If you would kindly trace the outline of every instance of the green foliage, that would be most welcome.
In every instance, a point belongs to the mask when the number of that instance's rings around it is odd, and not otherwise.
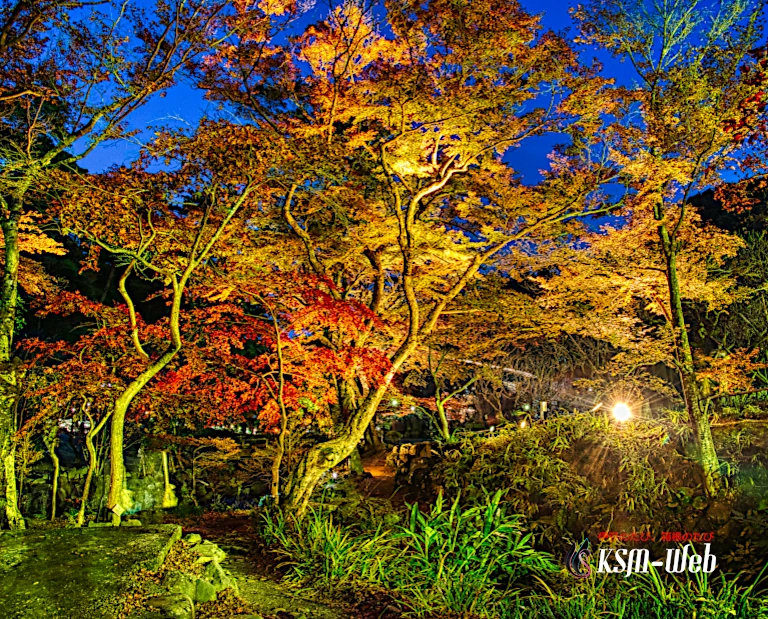
[[[406,525],[389,528],[379,525],[374,530],[361,531],[353,525],[341,526],[332,515],[321,509],[313,509],[298,523],[279,510],[266,514],[262,534],[284,560],[282,565],[291,567],[287,579],[335,587],[365,586],[385,589],[402,600],[416,616],[440,611],[487,616],[499,611],[505,599],[516,596],[521,590],[520,580],[523,576],[548,572],[555,569],[552,557],[533,548],[531,534],[523,531],[521,516],[507,514],[501,502],[501,492],[497,493],[480,505],[464,509],[457,498],[449,503],[440,496],[428,512],[423,512],[415,505],[410,508],[410,517]]]
[[[350,586],[357,582],[376,584],[385,580],[385,567],[395,559],[397,553],[391,531],[378,528],[372,532],[361,533],[352,526],[340,525],[332,515],[321,509],[310,508],[304,519],[298,523],[279,509],[265,513],[263,533],[265,539],[282,559],[282,566],[289,566],[288,580],[299,582],[312,582],[316,586],[328,588]]]
[[[679,478],[685,472],[692,468],[672,446],[679,440],[678,421],[666,418],[637,420],[620,427],[603,415],[581,414],[552,418],[544,423],[529,424],[524,428],[509,424],[493,437],[468,437],[454,444],[444,452],[444,460],[433,469],[433,482],[453,494],[459,492],[470,502],[483,499],[485,488],[506,488],[504,499],[514,511],[527,517],[535,531],[554,543],[570,531],[605,529],[620,513],[638,529],[649,526],[663,510],[667,514],[669,500],[676,496],[674,486],[696,486],[696,481]]]
[[[742,574],[728,575],[721,573],[716,577],[702,571],[679,578],[673,575],[662,576],[652,565],[649,572],[637,574],[639,581],[637,590],[643,599],[652,600],[659,605],[674,611],[684,611],[685,614],[671,614],[670,617],[696,617],[702,619],[718,619],[728,617],[748,619],[768,619],[768,599],[756,593],[757,588],[764,582],[765,567],[749,586],[742,584]]]
[[[710,575],[702,572],[678,577],[657,572],[637,573],[630,578],[596,573],[584,581],[576,581],[557,568],[552,556],[534,549],[532,535],[523,531],[522,517],[506,514],[501,491],[472,507],[463,507],[458,497],[448,502],[440,495],[427,511],[411,505],[407,523],[390,529],[381,524],[368,530],[352,525],[342,525],[323,507],[310,509],[304,519],[297,522],[278,509],[265,513],[262,534],[289,569],[286,578],[290,581],[329,588],[364,588],[387,592],[408,608],[407,616],[484,617],[498,619],[768,619],[768,599],[762,593],[766,578],[765,569],[748,582],[746,573]]]
[[[522,576],[556,570],[550,556],[534,549],[532,535],[523,532],[521,516],[506,514],[501,501],[502,491],[498,491],[483,504],[468,508],[461,508],[458,495],[448,507],[440,494],[428,513],[422,513],[415,504],[411,509],[409,523],[395,536],[404,552],[396,569],[397,577],[396,586],[416,608],[426,610],[438,608],[458,613],[473,613],[480,614],[497,609],[503,599],[515,591],[514,586]]]

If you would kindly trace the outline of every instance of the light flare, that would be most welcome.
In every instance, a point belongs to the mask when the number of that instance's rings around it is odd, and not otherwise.
[[[613,408],[613,415],[616,420],[620,422],[625,422],[629,420],[632,416],[632,412],[630,408],[627,404],[623,402],[618,402]]]

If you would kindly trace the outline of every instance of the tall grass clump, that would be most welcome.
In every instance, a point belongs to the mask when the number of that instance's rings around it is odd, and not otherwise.
[[[716,577],[702,572],[683,577],[659,573],[652,565],[648,573],[638,573],[629,578],[594,573],[589,579],[572,585],[568,593],[555,594],[550,589],[548,596],[533,596],[508,600],[499,615],[501,619],[750,619],[768,619],[768,598],[759,590],[764,584],[764,571],[750,584],[744,584],[743,574],[720,574]]]
[[[289,568],[286,579],[296,582],[313,582],[314,586],[342,588],[360,583],[377,584],[385,580],[387,566],[396,559],[398,554],[391,531],[378,527],[372,531],[362,532],[353,526],[340,524],[335,519],[333,513],[321,508],[310,508],[302,520],[297,521],[279,509],[264,514],[262,532],[266,542],[281,559],[280,566]]]
[[[498,491],[483,504],[468,508],[462,507],[458,497],[448,504],[440,494],[428,513],[424,513],[415,505],[411,507],[409,522],[394,535],[402,552],[389,574],[391,584],[417,611],[426,612],[442,610],[460,614],[476,615],[495,614],[502,600],[519,593],[521,577],[543,573],[557,569],[549,554],[534,550],[532,534],[524,532],[521,516],[507,514],[501,502],[502,493]]]
[[[468,508],[462,507],[459,500],[447,501],[440,495],[428,511],[422,512],[417,505],[411,506],[406,524],[386,528],[381,525],[370,531],[359,530],[354,525],[346,526],[335,521],[332,513],[319,509],[310,509],[302,520],[296,522],[278,510],[264,515],[263,534],[265,539],[283,559],[282,565],[289,568],[287,579],[335,588],[368,586],[374,589],[385,589],[409,609],[412,616],[444,612],[467,616],[497,617],[504,600],[519,594],[526,584],[523,577],[541,574],[557,569],[551,555],[535,550],[531,533],[526,533],[520,516],[505,513],[500,491],[481,504]]]

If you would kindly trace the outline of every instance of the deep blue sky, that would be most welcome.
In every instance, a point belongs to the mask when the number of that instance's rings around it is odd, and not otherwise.
[[[216,104],[204,100],[201,93],[187,84],[180,84],[167,93],[164,98],[155,97],[131,117],[130,123],[133,128],[145,128],[155,125],[166,125],[170,123],[186,123],[195,127],[199,118],[208,111],[213,112]],[[557,136],[550,135],[527,140],[524,147],[509,152],[506,158],[521,174],[526,183],[536,182],[539,178],[539,170],[548,167],[546,155],[559,140]],[[522,6],[530,12],[542,14],[542,21],[545,27],[565,35],[571,41],[575,33],[568,9],[577,2],[550,0],[521,0]],[[112,165],[130,162],[138,153],[138,144],[122,141],[98,148],[80,163],[92,172],[102,171]],[[620,79],[628,67],[601,53],[600,59],[605,65],[605,73]],[[323,18],[327,10],[327,4],[321,1],[306,16],[308,23]],[[589,63],[598,53],[593,50],[584,50],[581,58]],[[137,1],[150,7],[154,3],[146,0]]]

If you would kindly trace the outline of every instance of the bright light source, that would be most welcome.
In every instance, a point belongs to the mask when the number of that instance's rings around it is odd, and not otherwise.
[[[410,405],[410,410],[413,412],[417,411],[416,410],[416,406],[412,405],[411,407]]]
[[[495,429],[495,426],[491,425],[489,429],[492,434]]]
[[[392,407],[397,407],[399,404],[398,400],[394,399],[392,399],[390,403]]]
[[[616,420],[620,422],[624,422],[629,420],[632,416],[632,411],[626,403],[620,402],[614,406],[613,411],[613,415]]]
[[[523,429],[525,428],[527,424],[525,420],[524,420],[520,422],[520,428]]]

